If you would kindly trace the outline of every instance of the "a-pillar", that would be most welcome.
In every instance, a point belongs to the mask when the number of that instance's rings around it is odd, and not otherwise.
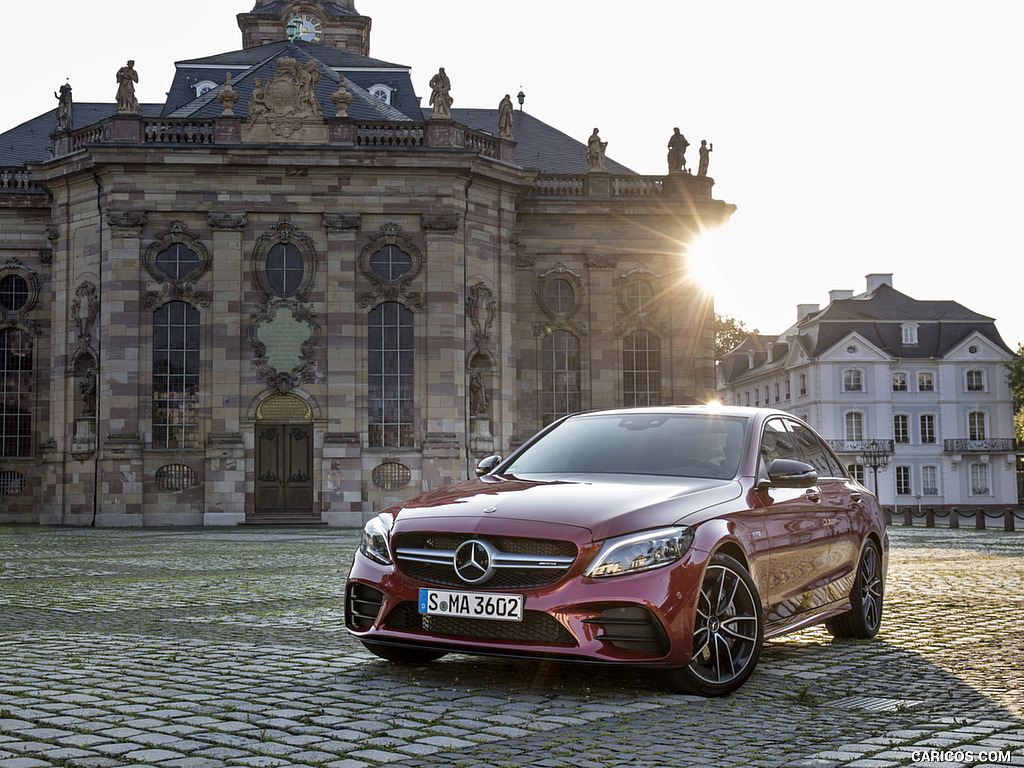
[[[98,331],[102,337],[97,392],[100,455],[98,500],[95,525],[126,527],[143,525],[143,489],[144,475],[142,458],[143,436],[140,415],[149,410],[141,400],[139,373],[140,326],[143,322],[140,294],[140,262],[142,230],[147,220],[146,213],[134,211],[107,211],[105,245],[101,252],[100,311]]]
[[[238,305],[239,287],[247,279],[242,242],[247,220],[246,212],[218,212],[208,213],[208,222],[212,231],[212,259],[206,282],[211,300],[208,308],[203,309],[203,324],[208,329],[211,360],[207,361],[207,374],[212,385],[204,388],[209,394],[203,410],[208,410],[210,427],[206,448],[204,526],[237,525],[245,522],[246,482],[245,448],[240,429],[240,415],[243,408],[241,390],[243,359],[242,313]]]

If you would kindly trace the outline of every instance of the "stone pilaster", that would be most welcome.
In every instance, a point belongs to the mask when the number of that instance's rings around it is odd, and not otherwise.
[[[327,346],[325,378],[328,382],[326,402],[327,431],[323,438],[320,499],[322,520],[332,526],[359,527],[363,521],[361,453],[357,402],[365,397],[365,361],[366,315],[358,306],[356,284],[357,235],[362,222],[358,213],[324,212],[321,223],[326,232],[327,246],[324,268],[326,310],[323,315],[323,334],[334,341]]]
[[[609,408],[622,406],[618,393],[621,389],[622,363],[620,349],[621,345],[615,334],[616,316],[618,303],[615,296],[614,269],[616,262],[614,258],[590,256],[585,259],[589,285],[590,335],[581,341],[590,345],[591,391],[591,408]]]
[[[424,322],[417,324],[417,333],[429,334],[430,346],[426,359],[416,368],[423,373],[425,380],[417,383],[417,391],[422,394],[418,404],[423,442],[423,482],[425,488],[436,487],[463,477],[461,455],[463,450],[456,435],[465,435],[467,398],[465,332],[465,254],[461,234],[463,223],[460,216],[451,214],[433,215],[424,214],[421,218],[426,244],[426,309]]]
[[[100,461],[99,473],[101,505],[97,511],[96,524],[102,526],[141,526],[143,522],[143,475],[142,450],[145,436],[141,417],[152,409],[142,399],[139,370],[140,328],[149,317],[143,312],[139,286],[142,230],[148,220],[145,212],[113,210],[106,213],[107,235],[101,255],[101,288],[98,333],[102,335],[97,393]]]
[[[207,436],[206,453],[204,525],[236,525],[245,521],[246,478],[245,449],[241,431],[241,417],[244,406],[240,385],[244,363],[242,315],[237,305],[238,288],[246,278],[242,238],[248,220],[245,212],[211,211],[208,215],[208,222],[212,230],[212,261],[207,280],[211,301],[203,316],[208,328],[210,343],[206,348],[218,351],[216,360],[205,361],[206,373],[210,381],[208,401],[210,432]]]

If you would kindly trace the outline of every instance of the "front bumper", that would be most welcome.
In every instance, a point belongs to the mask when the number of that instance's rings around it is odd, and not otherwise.
[[[411,579],[397,567],[381,565],[357,553],[345,590],[346,627],[354,636],[368,641],[474,654],[558,658],[567,660],[657,666],[681,666],[690,662],[695,602],[708,556],[691,548],[682,559],[666,567],[643,573],[599,579],[582,577],[583,565],[591,559],[583,552],[569,573],[555,584],[541,589],[497,590],[467,586],[467,591],[524,594],[524,615],[521,623],[474,618],[428,616],[418,613],[418,589],[437,585]]]

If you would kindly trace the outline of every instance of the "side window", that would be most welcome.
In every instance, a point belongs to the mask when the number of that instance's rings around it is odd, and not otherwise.
[[[766,476],[769,465],[776,459],[791,459],[798,460],[799,456],[792,434],[788,431],[783,419],[771,419],[765,424],[762,436],[760,452],[761,460],[761,472]]]
[[[801,455],[800,459],[811,465],[817,470],[819,477],[845,477],[844,473],[814,432],[802,424],[790,421],[789,425]]]

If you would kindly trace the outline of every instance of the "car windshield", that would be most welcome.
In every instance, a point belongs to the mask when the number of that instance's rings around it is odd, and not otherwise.
[[[744,441],[745,419],[711,414],[675,414],[639,412],[575,417],[564,422],[531,445],[501,472],[520,476],[542,473],[616,473],[711,478],[731,478],[736,475]]]

